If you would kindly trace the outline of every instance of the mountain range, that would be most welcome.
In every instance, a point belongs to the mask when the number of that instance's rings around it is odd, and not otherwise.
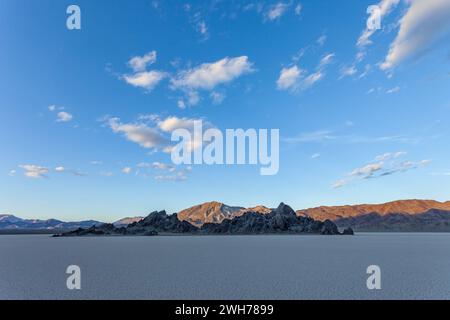
[[[66,222],[54,219],[43,220],[35,219],[24,219],[17,217],[13,215],[5,214],[0,214],[0,230],[62,230],[82,228],[88,228],[94,225],[100,225],[103,223],[98,221],[90,220],[75,222]]]
[[[450,232],[450,201],[442,202],[431,200],[401,200],[380,204],[368,204],[337,206],[324,206],[296,211],[296,216],[310,218],[322,222],[329,220],[333,222],[340,228],[350,227],[356,231],[385,232],[389,231],[406,232]],[[205,203],[180,211],[177,215],[178,219],[199,228],[206,224],[220,224],[224,221],[240,217],[248,213],[256,213],[262,215],[270,214],[274,209],[263,206],[248,208],[228,205],[214,201]],[[16,230],[20,229],[29,230],[41,229],[50,230],[56,230],[60,229],[73,230],[80,228],[87,228],[102,224],[102,222],[92,220],[77,222],[65,222],[53,219],[47,220],[37,220],[23,219],[10,215],[0,215],[0,230]],[[128,217],[114,222],[113,225],[118,228],[142,221],[145,217]]]

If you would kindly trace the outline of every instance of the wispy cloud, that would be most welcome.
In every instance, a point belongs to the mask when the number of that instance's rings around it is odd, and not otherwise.
[[[168,169],[170,173],[166,174],[159,174],[154,177],[156,181],[184,181],[188,179],[188,175],[191,171],[192,170],[190,166],[178,170],[175,168],[169,166],[169,169]]]
[[[268,7],[269,8],[265,11],[264,16],[265,21],[272,21],[280,19],[287,11],[291,5],[290,3],[279,2],[277,3],[272,5]],[[299,10],[296,6],[296,12],[297,14],[297,9],[299,15],[301,11],[301,7],[299,7]]]
[[[332,186],[334,188],[340,188],[351,183],[367,179],[378,178],[392,175],[398,173],[420,168],[430,163],[430,160],[412,161],[400,161],[397,159],[407,154],[404,152],[396,152],[394,153],[387,153],[378,156],[371,162],[363,166],[354,169],[345,175],[345,177],[335,182]]]
[[[297,16],[299,16],[301,13],[303,8],[301,3],[298,3],[295,7],[294,11]]]
[[[344,77],[349,77],[355,75],[358,71],[355,65],[351,65],[349,66],[343,66],[340,70],[340,78],[338,79],[346,78]]]
[[[58,166],[54,168],[54,171],[57,173],[69,173],[75,176],[77,176],[82,177],[87,175],[87,174],[81,171],[77,170],[69,169],[63,166]]]
[[[377,5],[380,11],[374,10],[368,18],[369,22],[375,22],[378,18],[382,19],[392,11],[398,4],[401,0],[381,0]],[[376,28],[370,27],[368,25],[361,34],[357,41],[357,45],[360,49],[372,43],[371,39],[372,35],[378,30]]]
[[[329,130],[317,130],[319,131],[305,132],[293,137],[283,138],[282,140],[289,143],[327,143],[331,142],[335,143],[352,144],[357,144],[384,143],[390,143],[413,144],[419,143],[423,139],[411,137],[404,135],[376,136],[373,137],[369,136],[359,135],[355,134],[343,135],[338,134],[333,131]]]
[[[162,119],[155,115],[148,117],[141,115],[138,121],[127,123],[123,123],[119,118],[111,117],[104,118],[104,123],[115,133],[121,134],[128,140],[135,143],[144,148],[156,151],[170,152],[172,145],[170,140],[170,136],[173,131],[177,129],[185,129],[192,133],[194,129],[194,126],[197,121],[201,122],[202,129],[211,128],[212,124],[207,121],[202,119],[171,116]],[[194,138],[191,142],[191,148],[193,150],[200,146],[202,141],[198,141]]]
[[[409,58],[423,54],[433,46],[437,41],[450,33],[450,1],[446,0],[417,0],[408,2],[410,6],[405,15],[401,18],[399,31],[395,39],[391,45],[389,52],[379,67],[383,70],[387,70],[393,68],[398,65],[403,61]]]
[[[396,93],[400,91],[402,89],[398,86],[394,87],[390,89],[389,89],[385,92],[388,94]]]
[[[125,174],[131,174],[132,172],[132,168],[130,167],[126,167],[122,168],[121,172]]]
[[[332,131],[324,130],[318,130],[320,131],[316,131],[303,133],[295,137],[289,138],[285,138],[284,141],[292,143],[316,142],[321,142],[338,139],[336,138],[338,137],[334,135]]]
[[[73,119],[73,115],[67,112],[63,111],[57,113],[57,122],[68,122],[72,120]]]
[[[327,66],[332,63],[335,56],[334,52],[323,55],[316,68],[315,72],[309,74],[304,70],[301,69],[296,65],[286,68],[282,68],[280,74],[276,83],[279,90],[285,90],[293,92],[293,93],[308,89],[325,77],[325,71]]]
[[[137,165],[136,175],[141,177],[146,178],[153,176],[154,179],[158,181],[184,181],[188,179],[188,175],[192,170],[191,166],[183,167],[176,166],[172,164],[160,162],[156,162],[150,163],[146,162],[142,162]],[[153,169],[153,173],[148,170]]]
[[[150,127],[143,123],[121,123],[119,118],[111,118],[108,120],[108,124],[112,131],[116,133],[122,133],[127,140],[134,142],[145,148],[156,148],[167,144],[167,139],[155,128]]]
[[[319,46],[323,46],[326,43],[327,39],[327,35],[322,35],[316,40],[318,41],[316,41]]]
[[[27,164],[23,165],[18,166],[24,170],[24,175],[29,178],[37,179],[44,178],[48,178],[49,169],[48,168],[37,165],[31,164]]]

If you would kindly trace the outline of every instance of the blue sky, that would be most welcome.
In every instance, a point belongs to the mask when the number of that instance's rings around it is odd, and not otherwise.
[[[366,28],[367,7],[376,1],[161,1],[75,1],[81,9],[81,30],[68,30],[66,8],[74,2],[9,0],[0,2],[0,115],[3,123],[0,129],[0,212],[25,217],[76,220],[89,218],[110,221],[126,216],[144,215],[159,208],[172,212],[206,201],[217,200],[231,205],[252,206],[261,204],[272,207],[283,201],[297,209],[314,206],[380,202],[410,198],[450,199],[450,152],[448,147],[450,106],[450,6],[447,0],[385,0],[378,2],[381,10],[381,29],[373,32]],[[276,176],[260,176],[258,166],[174,166],[160,139],[170,137],[170,129],[185,126],[197,118],[221,130],[239,128],[280,128],[280,170]]]

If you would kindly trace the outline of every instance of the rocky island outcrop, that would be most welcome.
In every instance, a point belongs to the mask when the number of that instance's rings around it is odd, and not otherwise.
[[[121,235],[150,236],[168,234],[186,234],[209,235],[217,234],[228,235],[238,234],[242,235],[263,234],[291,234],[352,235],[354,231],[349,228],[340,233],[336,224],[330,220],[318,221],[308,217],[297,216],[296,212],[286,204],[281,203],[278,208],[263,212],[257,211],[247,211],[243,214],[229,219],[224,219],[219,223],[207,223],[199,227],[186,221],[179,220],[178,214],[168,215],[165,211],[153,212],[145,218],[137,222],[134,222],[125,227],[117,227],[112,224],[105,224],[98,226],[93,226],[87,229],[79,229],[69,232],[57,235],[58,236],[76,236]]]

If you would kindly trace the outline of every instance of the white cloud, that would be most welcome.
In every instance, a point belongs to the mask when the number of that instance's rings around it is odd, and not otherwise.
[[[141,114],[138,116],[138,120],[144,122],[154,122],[159,120],[161,118],[156,114]]]
[[[333,190],[334,189],[337,189],[342,187],[346,185],[347,181],[346,183],[346,180],[342,179],[340,180],[339,180],[332,185]]]
[[[298,3],[295,8],[295,10],[294,10],[296,15],[300,15],[302,10],[302,5],[299,3]]]
[[[286,12],[290,6],[290,4],[288,3],[279,2],[275,4],[270,6],[266,12],[265,11],[264,17],[266,21],[273,21],[281,18]],[[301,7],[299,13],[299,15],[301,11]],[[297,13],[297,8],[296,11]]]
[[[350,176],[360,176],[366,178],[371,177],[375,173],[383,168],[383,162],[378,162],[376,163],[372,163],[359,168],[354,169],[354,170],[349,173]]]
[[[201,121],[200,119],[186,118],[180,118],[173,116],[169,117],[165,118],[167,119],[162,120],[157,123],[159,128],[163,131],[166,132],[171,132],[177,129],[183,128],[191,131],[193,130],[195,121]]]
[[[345,66],[341,68],[340,73],[341,74],[340,79],[349,76],[351,76],[355,75],[358,71],[354,65],[350,66]]]
[[[136,56],[130,59],[128,63],[129,67],[135,72],[141,72],[146,70],[147,66],[152,64],[156,62],[157,58],[157,53],[156,51],[152,51],[143,56]]]
[[[320,153],[316,153],[312,155],[311,154],[311,159],[315,159],[320,157]]]
[[[319,46],[323,46],[326,43],[327,37],[326,35],[322,35],[316,40],[318,41],[316,41]]]
[[[114,176],[114,173],[110,171],[102,171],[101,170],[100,175],[106,177],[110,177]]]
[[[183,99],[179,99],[177,102],[177,106],[181,109],[185,109],[186,107],[186,105]]]
[[[311,74],[306,77],[302,82],[303,85],[301,86],[305,89],[308,88],[312,86],[324,77],[324,75],[322,71],[318,71],[316,72]]]
[[[321,69],[325,67],[331,63],[332,63],[333,59],[334,59],[335,55],[334,53],[329,53],[322,57],[321,62],[320,60],[319,67],[317,68]]]
[[[205,21],[200,21],[199,23],[198,21],[197,28],[198,32],[203,36],[203,40],[207,40],[209,37],[208,29],[206,24]]]
[[[210,97],[213,103],[213,104],[217,105],[221,104],[224,100],[225,98],[225,94],[221,92],[213,91],[212,93],[211,91]]]
[[[148,90],[149,91],[153,90],[155,86],[163,80],[168,75],[164,72],[158,71],[143,71],[130,75],[124,75],[123,77],[126,82],[131,85],[136,87],[140,87]]]
[[[78,177],[86,176],[86,173],[84,173],[80,171],[68,169],[66,167],[62,166],[58,166],[54,168],[54,171],[58,173],[66,173],[66,172],[74,175],[75,176],[80,176]]]
[[[121,172],[125,174],[130,174],[132,172],[132,168],[130,167],[126,167],[122,168]]]
[[[201,99],[198,90],[205,90],[209,91],[213,90],[218,86],[228,83],[238,78],[243,75],[254,71],[253,68],[253,64],[249,61],[247,56],[241,56],[232,58],[227,57],[212,63],[205,63],[191,69],[179,71],[176,76],[171,79],[171,88],[175,90],[179,90],[183,91],[185,95],[185,99],[178,99],[177,104],[182,109],[186,107],[186,105],[193,106],[197,105]],[[214,92],[211,96],[214,102],[220,101],[221,96]]]
[[[280,90],[294,90],[297,88],[302,72],[299,67],[295,65],[289,68],[283,68],[280,73],[280,75],[277,81],[277,85]]]
[[[198,104],[200,101],[200,97],[198,93],[199,92],[194,91],[190,91],[188,92],[187,93],[187,101],[190,106],[194,106]]]
[[[57,114],[57,122],[68,122],[72,120],[73,119],[73,115],[67,112],[63,111],[62,111]]]
[[[163,152],[170,153],[172,148],[170,140],[170,136],[171,132],[177,129],[185,129],[191,132],[194,132],[194,125],[195,121],[201,121],[202,131],[206,128],[211,128],[212,124],[204,120],[192,118],[179,118],[175,116],[170,116],[164,119],[160,119],[157,115],[148,120],[152,123],[147,122],[121,123],[119,118],[112,118],[106,119],[106,123],[114,133],[122,133],[127,140],[134,142],[145,148],[154,149],[153,151],[163,150]],[[202,144],[202,136],[198,137],[195,135],[189,147],[191,151],[199,148]]]
[[[163,170],[169,170],[170,174],[165,174],[157,175],[155,176],[155,180],[160,181],[184,181],[188,179],[188,178],[187,174],[191,172],[191,167],[187,167],[183,169],[177,171],[175,167],[174,167],[170,165],[166,168],[162,169]],[[157,164],[161,165],[160,163]]]
[[[172,116],[157,122],[158,128],[163,132],[170,133],[177,129],[185,129],[193,133],[194,131],[194,127],[197,121],[199,126],[201,123],[201,128],[203,131],[209,128],[212,128],[213,126],[210,122],[199,119],[191,118],[180,118]],[[191,144],[187,146],[189,151],[195,150],[199,148],[204,144],[203,137],[193,134],[193,139],[191,140]],[[172,146],[168,145],[162,150],[170,154]]]
[[[170,164],[163,163],[159,162],[153,162],[152,164],[153,168],[160,169],[158,170],[163,170],[174,171],[176,169],[174,165]]]
[[[386,136],[375,136],[375,137],[355,135],[354,134],[346,135],[340,135],[336,134],[332,131],[328,130],[318,130],[320,131],[309,132],[303,133],[295,137],[283,138],[283,141],[290,143],[310,143],[312,142],[317,143],[332,142],[336,143],[355,144],[359,144],[388,143],[415,144],[421,141],[421,139],[402,135]]]
[[[391,153],[387,153],[377,156],[375,159],[375,161],[385,161],[398,158],[402,156],[406,155],[406,152],[402,152],[403,151],[399,152]]]
[[[187,180],[187,176],[186,176],[185,172],[180,171],[175,174],[169,175],[159,175],[155,176],[155,180],[160,181],[183,181]]]
[[[64,110],[64,107],[55,105],[50,105],[49,107],[48,105],[48,110],[52,112],[59,110]]]
[[[370,64],[366,64],[364,67],[364,71],[357,77],[360,79],[366,77],[369,73],[371,71],[372,67]]]
[[[49,173],[49,169],[48,168],[36,165],[32,165],[26,164],[28,165],[20,165],[18,166],[24,170],[24,175],[29,178],[36,178],[34,179],[41,178],[47,178],[47,174]]]
[[[402,89],[398,86],[395,87],[390,89],[385,92],[388,94],[390,94],[399,92],[399,91]]]
[[[277,85],[278,89],[283,90],[289,90],[295,92],[300,90],[304,90],[314,85],[315,83],[324,78],[325,74],[325,69],[333,60],[335,56],[334,52],[323,56],[320,61],[317,67],[316,66],[316,71],[306,76],[306,72],[302,70],[296,65],[289,68],[283,68],[277,81]]]
[[[322,142],[336,139],[336,136],[334,136],[332,131],[324,130],[321,130],[312,132],[304,133],[303,133],[298,136],[293,138],[288,138],[284,141],[297,143],[308,142]]]
[[[145,148],[154,148],[158,147],[167,143],[167,141],[156,128],[149,127],[145,124],[141,123],[120,123],[120,119],[116,118],[111,118],[108,122],[109,127],[116,133],[123,133],[126,138],[130,141],[134,142]]]
[[[367,21],[375,21],[378,17],[382,19],[392,11],[398,4],[401,0],[381,0],[377,5],[380,10],[378,11],[373,11],[369,17]],[[361,48],[366,46],[372,43],[370,39],[373,34],[377,31],[376,28],[370,28],[367,25],[365,29],[362,33],[358,39],[357,46]],[[380,15],[377,17],[378,13]],[[425,0],[428,1],[430,0]]]
[[[172,164],[160,162],[146,163],[148,162],[142,162],[136,166],[142,170],[155,169],[159,172],[154,178],[155,180],[162,181],[183,181],[187,179],[187,174],[191,171],[191,167],[186,167],[178,170],[176,166]],[[151,174],[148,171],[143,173],[138,170],[136,174],[143,177],[147,177]]]
[[[8,174],[10,176],[15,176],[16,172],[16,170],[10,170]]]
[[[391,45],[388,53],[384,61],[379,67],[383,70],[387,70],[396,66],[406,59],[425,53],[438,40],[450,32],[450,1],[446,0],[415,0],[410,2],[410,6],[407,12],[400,20],[400,28],[396,38]]]
[[[216,86],[227,83],[243,75],[253,71],[251,62],[249,61],[247,56],[242,56],[238,57],[230,58],[227,57],[212,63],[205,63],[192,69],[179,72],[177,76],[171,81],[174,88],[177,88],[195,90],[201,89],[208,90],[214,89]]]

